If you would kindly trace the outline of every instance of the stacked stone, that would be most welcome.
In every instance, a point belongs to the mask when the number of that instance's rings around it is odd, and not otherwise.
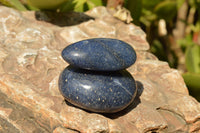
[[[120,40],[107,38],[94,38],[77,42],[66,47],[62,52],[62,56],[64,60],[70,64],[61,74],[59,80],[59,88],[61,93],[68,102],[80,108],[91,111],[95,112],[106,113],[112,113],[117,112],[122,110],[132,103],[136,94],[136,84],[134,79],[129,72],[125,69],[134,64],[136,60],[136,53],[134,49],[128,44]]]

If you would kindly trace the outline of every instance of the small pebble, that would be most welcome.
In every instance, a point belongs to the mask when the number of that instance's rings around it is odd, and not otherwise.
[[[62,73],[61,74],[59,80],[59,86],[61,94],[65,97],[66,100],[72,104],[76,105],[78,107],[91,111],[96,112],[107,113],[111,113],[120,111],[127,107],[133,100],[135,96],[136,92],[136,86],[134,78],[132,77],[128,71],[124,70],[113,72],[89,71],[91,70],[80,69],[71,65],[67,67],[66,67]]]
[[[125,69],[135,63],[136,59],[136,54],[134,49],[128,44],[120,40],[107,38],[92,38],[94,39],[90,39],[77,42],[70,45],[65,48],[62,52],[62,56],[64,60],[70,64],[83,69],[93,70],[100,71],[115,71]]]

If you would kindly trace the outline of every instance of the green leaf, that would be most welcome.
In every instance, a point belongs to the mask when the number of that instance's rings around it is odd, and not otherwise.
[[[186,84],[189,88],[195,90],[193,89],[198,90],[200,91],[200,74],[190,73],[185,73],[182,75]]]
[[[199,96],[200,92],[200,84],[199,80],[200,78],[200,74],[190,73],[186,73],[182,75],[187,86],[190,93],[190,95],[194,96],[200,103],[200,94]]]
[[[87,0],[88,4],[93,5],[93,7],[98,6],[102,6],[103,4],[102,0]]]
[[[10,1],[8,0],[0,0],[1,3],[6,6],[11,7],[12,7],[12,5]]]
[[[22,3],[18,0],[0,0],[1,3],[7,6],[16,8],[17,9],[21,11],[26,11],[27,10]]]
[[[156,55],[160,60],[167,60],[167,55],[166,57],[165,51],[162,44],[159,40],[154,40],[152,43],[151,48],[152,49],[150,49],[152,53]]]
[[[198,2],[196,1],[198,0],[189,0],[188,2],[191,7],[197,7]]]
[[[191,45],[193,46],[190,46],[187,48],[185,57],[186,61],[186,68],[187,68],[189,72],[196,73],[200,73],[200,46],[196,45]]]
[[[53,10],[57,9],[60,5],[67,1],[68,0],[27,0],[28,4],[29,4],[34,7],[41,9],[45,9],[52,10],[53,8]]]
[[[97,6],[102,6],[103,4],[102,0],[74,0],[75,5],[74,10],[74,11],[79,12],[83,12],[91,9]]]
[[[163,1],[164,0],[151,0],[153,1],[146,0],[142,0],[143,7],[150,10],[153,10],[156,5]]]
[[[86,0],[74,0],[75,5],[74,10],[74,11],[79,12],[84,12],[84,5],[86,2]]]
[[[184,52],[185,52],[185,51],[189,45],[190,46],[195,45],[194,41],[193,43],[193,38],[192,34],[189,34],[185,36],[186,37],[179,40],[177,40],[177,42],[181,47]]]
[[[102,0],[87,0],[87,4],[89,8],[89,10],[93,8],[98,6],[102,6],[103,4]]]
[[[59,8],[61,12],[73,11],[75,7],[76,4],[74,0],[67,0],[66,2],[62,4]]]
[[[194,32],[199,32],[200,30],[200,21],[197,21],[195,25],[191,24],[193,25],[190,25],[191,30]],[[200,18],[199,17],[199,19],[200,19]]]
[[[156,14],[155,14],[149,10],[147,10],[143,8],[142,10],[142,14],[140,18],[140,22],[141,22],[148,27],[152,24],[153,21],[157,19],[157,18]]]
[[[159,16],[157,17],[162,18],[166,20],[167,21],[168,21],[172,20],[175,16],[177,12],[177,8],[176,1],[164,1],[162,2],[161,2],[155,7],[154,12]]]
[[[139,20],[141,15],[142,9],[142,1],[140,0],[127,0],[127,2],[125,6],[131,13],[132,19],[133,17],[133,21],[135,24],[139,24]]]
[[[40,9],[33,6],[29,4],[25,5],[25,6],[28,10],[35,11],[39,11]]]

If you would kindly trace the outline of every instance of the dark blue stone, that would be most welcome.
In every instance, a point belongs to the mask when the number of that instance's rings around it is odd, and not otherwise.
[[[77,42],[66,47],[62,52],[62,56],[64,60],[68,62],[68,63],[77,67],[90,70],[105,71],[113,71],[125,69],[135,63],[136,59],[136,54],[133,48],[128,44],[120,40],[107,38],[93,38],[95,39],[90,39]]]
[[[118,71],[114,72],[109,72],[93,71],[82,69],[77,68],[70,65],[66,68],[64,70],[61,74],[59,80],[59,88],[62,95],[64,96],[66,100],[72,104],[76,105],[76,106],[90,111],[97,112],[110,113],[117,112],[127,107],[133,100],[135,96],[136,92],[136,86],[135,81],[131,75],[125,70]]]

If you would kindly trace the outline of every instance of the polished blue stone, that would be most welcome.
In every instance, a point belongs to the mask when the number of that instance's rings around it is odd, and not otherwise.
[[[66,68],[64,70],[61,74],[59,80],[59,88],[61,93],[65,98],[67,101],[76,106],[87,110],[95,112],[110,113],[117,112],[122,110],[128,106],[133,100],[135,96],[136,92],[136,86],[134,78],[125,70],[118,71],[114,72],[109,72],[93,71],[82,69],[77,68],[70,65]]]
[[[90,70],[105,71],[113,71],[125,69],[135,63],[136,59],[136,54],[133,48],[128,44],[120,40],[107,38],[92,38],[94,39],[90,39],[77,42],[66,47],[62,52],[62,56],[64,60],[68,62],[68,63],[77,67]]]

